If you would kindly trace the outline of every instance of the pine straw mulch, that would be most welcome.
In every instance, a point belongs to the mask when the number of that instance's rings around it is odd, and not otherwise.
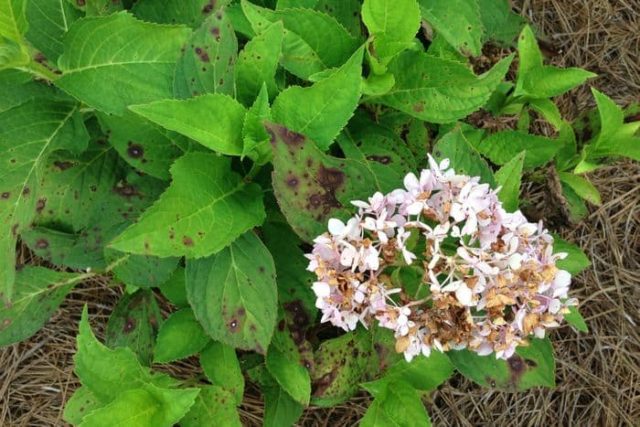
[[[426,403],[434,424],[440,426],[528,426],[551,425],[603,426],[638,425],[640,418],[640,163],[618,162],[596,172],[589,177],[602,193],[604,206],[592,209],[590,215],[578,225],[558,227],[556,231],[582,247],[594,264],[574,281],[572,293],[580,299],[582,311],[590,328],[589,333],[579,334],[567,326],[555,331],[552,337],[557,357],[557,389],[537,389],[513,394],[479,388],[458,375],[434,393]],[[108,286],[108,279],[101,278],[79,285],[69,296],[50,322],[29,341],[0,350],[0,426],[63,426],[62,411],[64,403],[79,384],[73,373],[73,357],[78,323],[83,305],[88,303],[93,328],[101,337],[107,320],[120,294],[120,289]],[[590,83],[625,105],[640,101],[640,0],[518,0],[513,3],[545,36],[548,59],[557,65],[586,67],[602,76]],[[369,397],[359,396],[332,409],[309,408],[299,422],[301,426],[353,426],[362,417],[369,403]],[[528,186],[524,194],[532,203],[529,215],[556,216],[554,199],[546,186]],[[245,425],[261,425],[263,406],[256,389],[249,386],[240,412]],[[588,88],[581,88],[561,99],[561,108],[568,117],[575,117],[593,104]],[[175,375],[184,378],[198,369],[192,359],[168,368]],[[23,262],[34,262],[27,257]]]

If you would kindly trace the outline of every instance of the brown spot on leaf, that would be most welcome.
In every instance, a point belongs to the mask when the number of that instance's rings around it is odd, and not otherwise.
[[[286,184],[290,187],[295,188],[298,186],[299,182],[298,178],[294,175],[290,174],[292,175],[289,175],[286,181]]]
[[[239,327],[239,323],[237,319],[234,318],[229,322],[228,327],[230,331],[230,332],[234,333],[238,332]]]
[[[206,15],[210,14],[214,9],[216,4],[216,0],[210,0],[207,4],[206,3],[202,9],[202,13]]]
[[[216,41],[220,41],[220,31],[219,27],[212,27],[210,31],[211,34],[215,37]]]
[[[131,198],[135,196],[141,196],[141,194],[137,191],[136,187],[126,182],[122,182],[124,183],[120,183],[114,187],[114,191],[119,195],[126,198]]]
[[[59,170],[63,171],[68,169],[74,166],[74,163],[70,161],[54,161],[53,165],[59,169]]]
[[[46,205],[46,198],[42,198],[38,200],[36,204],[36,212],[39,214],[43,211]]]
[[[22,193],[24,196],[28,196],[31,192],[31,189],[28,187],[24,187]]]
[[[5,200],[10,198],[10,192],[3,192],[0,196],[0,198],[5,199]]]
[[[127,150],[127,154],[132,158],[137,159],[142,158],[144,155],[144,147],[139,144],[134,143],[131,141],[129,141]]]
[[[279,137],[284,143],[290,146],[295,146],[300,145],[305,142],[306,137],[299,133],[292,131],[285,127],[280,125],[274,124],[267,124],[266,128],[268,132],[271,136],[271,142],[275,144],[275,136]]]
[[[49,243],[47,239],[41,238],[36,241],[35,246],[38,249],[46,249],[49,247]]]
[[[368,160],[375,161],[380,163],[386,165],[391,163],[391,158],[388,156],[381,156],[375,155],[371,155],[367,157]]]
[[[195,48],[195,52],[198,56],[202,62],[210,62],[210,59],[208,54],[203,48],[197,47]],[[203,69],[203,71],[206,71],[206,69]]]
[[[414,112],[415,112],[419,113],[424,111],[425,106],[424,102],[420,101],[420,102],[415,103],[412,108]]]
[[[336,378],[338,374],[339,368],[337,367],[331,371],[313,382],[312,384],[313,396],[322,396],[326,391],[332,385]]]
[[[134,318],[128,317],[126,320],[123,328],[123,332],[126,334],[127,334],[134,330],[136,325],[136,322]]]
[[[192,238],[188,236],[183,236],[182,242],[184,246],[190,247],[194,246],[194,242]]]

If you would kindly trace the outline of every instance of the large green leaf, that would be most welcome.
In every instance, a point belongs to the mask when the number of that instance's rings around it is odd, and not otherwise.
[[[481,182],[486,183],[493,187],[496,184],[491,170],[486,162],[469,142],[462,131],[458,127],[442,137],[437,143],[434,148],[434,156],[439,160],[447,158],[451,161],[451,166],[455,169],[457,173],[463,173],[472,176],[480,176]]]
[[[188,150],[190,144],[183,136],[170,132],[165,131],[131,112],[126,112],[121,116],[102,114],[98,115],[102,126],[109,135],[109,142],[126,162],[137,169],[143,172],[160,179],[170,179],[169,168],[174,161]]]
[[[26,31],[28,27],[25,10],[27,4],[27,0],[0,0],[0,37],[5,37],[15,42],[19,42]]]
[[[363,200],[377,190],[370,185],[376,181],[370,170],[357,161],[332,157],[325,154],[309,139],[282,126],[270,124],[266,126],[270,132],[274,155],[273,163],[274,169],[272,179],[274,192],[283,213],[294,230],[303,240],[310,241],[326,230],[326,221],[332,217],[348,217],[353,213],[349,206],[351,200]]]
[[[57,272],[43,267],[25,267],[16,274],[16,292],[11,303],[4,303],[0,312],[0,347],[19,342],[28,338],[37,332],[51,316],[75,284],[82,280],[83,276],[77,274]]]
[[[237,348],[254,350],[263,354],[270,343],[276,321],[277,289],[275,279],[275,269],[272,258],[266,247],[253,232],[248,232],[236,239],[232,244],[213,256],[200,260],[189,260],[187,264],[187,290],[188,298],[196,316],[208,334],[214,339]]]
[[[2,97],[0,97],[0,114],[27,101],[36,97],[45,96],[51,92],[51,87],[33,79],[32,75],[23,71],[12,69],[0,70],[0,93],[2,93]]]
[[[130,106],[130,109],[141,116],[169,130],[177,132],[195,140],[206,147],[223,154],[232,155],[241,155],[243,151],[242,132],[242,126],[246,110],[241,104],[231,97],[221,94],[208,94],[185,100],[169,99],[158,101],[148,104]]]
[[[480,141],[476,146],[477,150],[492,162],[499,165],[503,165],[507,163],[523,151],[526,151],[523,165],[524,169],[530,169],[541,166],[550,161],[562,145],[559,141],[541,136],[528,134],[520,131],[514,131],[509,130],[497,132]]]
[[[239,54],[236,68],[237,98],[245,104],[252,103],[265,83],[269,96],[274,97],[277,91],[275,76],[279,61],[284,33],[283,22],[279,21],[270,25],[262,32],[250,40]]]
[[[260,188],[255,184],[245,184],[238,175],[231,171],[229,159],[205,153],[189,153],[177,160],[171,168],[172,183],[155,204],[144,212],[137,223],[129,227],[111,243],[111,247],[121,251],[139,254],[148,254],[163,257],[172,256],[203,257],[216,253],[231,243],[240,235],[253,227],[261,224],[265,217]]]
[[[469,350],[451,351],[447,353],[457,370],[480,385],[513,391],[520,391],[539,386],[551,387],[555,386],[555,363],[552,345],[548,338],[543,339],[531,339],[529,345],[518,347],[516,354],[506,361],[501,359],[496,359],[494,355],[482,356]]]
[[[284,68],[300,78],[306,79],[311,75],[327,68],[339,67],[354,53],[358,46],[358,40],[349,34],[349,32],[332,17],[323,13],[310,9],[289,9],[274,11],[265,8],[261,8],[243,0],[242,5],[243,11],[257,34],[262,33],[273,22],[282,21],[286,31],[284,35],[281,62]]]
[[[573,189],[577,195],[595,205],[600,206],[602,202],[600,194],[597,188],[587,179],[569,172],[559,172],[558,174],[560,181]]]
[[[517,210],[519,206],[519,199],[522,176],[523,165],[526,152],[523,151],[500,168],[495,174],[496,184],[500,185],[501,189],[498,195],[505,209],[509,212],[513,212]]]
[[[525,20],[519,15],[513,12],[509,0],[479,0],[478,3],[483,26],[485,31],[484,36],[485,40],[491,40],[506,45],[511,45],[523,27]]]
[[[213,424],[226,427],[241,427],[242,425],[234,403],[233,395],[221,387],[215,386],[202,386],[194,404],[186,415],[180,421],[179,425],[182,427],[200,427]]]
[[[85,130],[74,103],[43,99],[29,101],[0,113],[0,300],[7,301],[12,300],[13,290],[16,238],[28,226],[36,214],[39,202],[36,188],[42,176],[43,167],[49,154],[57,149],[82,150],[87,140]]]
[[[108,321],[105,336],[105,343],[109,348],[128,347],[135,353],[142,364],[147,365],[151,363],[156,334],[162,320],[162,316],[154,295],[150,290],[139,290],[132,294],[126,294],[119,300]]]
[[[361,79],[363,50],[359,50],[350,60],[328,77],[304,88],[295,86],[291,86],[279,94],[275,100],[272,109],[272,118],[277,122],[296,132],[302,133],[316,142],[320,148],[324,150],[329,147],[335,138],[348,122],[358,105],[361,93],[360,83]]]
[[[170,427],[176,424],[187,413],[194,403],[201,389],[192,388],[188,389],[168,389],[156,387],[152,384],[146,384],[139,388],[134,388],[124,391],[108,404],[87,414],[83,419],[79,427],[111,427],[116,426],[139,427]]]
[[[137,17],[146,21],[155,22],[165,24],[186,24],[193,28],[199,27],[204,20],[213,13],[222,8],[230,2],[230,0],[140,0],[134,3],[132,10]]]
[[[392,57],[411,45],[416,34],[420,27],[420,9],[416,0],[365,0],[362,7],[362,19],[373,39],[373,46],[376,56],[382,60]]]
[[[377,102],[399,110],[425,121],[436,123],[449,123],[465,117],[485,104],[504,77],[512,60],[512,56],[503,59],[490,70],[481,76],[477,76],[462,63],[436,57],[417,51],[405,51],[396,57],[389,65],[389,69],[395,76],[396,84],[386,95],[372,98],[370,102]]]
[[[189,35],[190,30],[182,26],[157,25],[139,21],[129,14],[122,12],[104,17],[85,18],[77,21],[72,25],[64,40],[64,54],[60,56],[58,64],[64,75],[55,81],[58,86],[92,107],[108,113],[122,114],[128,105],[145,103],[169,97],[173,94],[172,84],[174,71],[179,51]]]
[[[276,330],[266,356],[265,360],[267,369],[283,389],[296,401],[306,406],[309,404],[311,389],[311,385],[309,373],[302,363],[299,351],[289,333],[284,331]]]
[[[173,86],[175,95],[180,98],[187,98],[207,93],[219,93],[233,95],[235,87],[234,76],[234,66],[237,54],[237,41],[232,25],[223,10],[208,17],[192,35],[184,49],[176,67]]]
[[[208,380],[213,384],[218,386],[231,393],[235,399],[237,406],[241,403],[243,399],[245,381],[243,376],[238,358],[234,348],[223,343],[212,341],[200,352],[200,364]]]
[[[450,44],[463,53],[477,56],[481,54],[482,45],[483,27],[478,0],[419,0],[421,10],[423,18],[431,24],[434,30],[443,35]]]
[[[33,46],[42,52],[51,63],[55,64],[58,58],[64,52],[63,43],[63,38],[73,23],[82,16],[81,12],[72,6],[70,2],[62,0],[57,1],[45,0],[29,0],[27,3],[26,14],[29,24],[29,28],[26,37]]]
[[[365,427],[430,427],[431,423],[430,419],[425,409],[419,394],[411,385],[403,381],[395,381],[384,385],[380,390],[376,390],[374,394],[375,398],[368,409],[361,421],[360,426]]]
[[[64,408],[63,419],[73,425],[79,425],[82,421],[85,415],[102,406],[101,402],[93,394],[86,386],[80,386],[66,402]]]
[[[209,341],[209,337],[207,336],[195,317],[192,310],[188,308],[185,308],[173,313],[165,320],[160,328],[155,346],[154,363],[166,363],[185,358],[197,353],[205,347]]]

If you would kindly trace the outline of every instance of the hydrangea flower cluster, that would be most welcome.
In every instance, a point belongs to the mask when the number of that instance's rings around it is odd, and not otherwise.
[[[308,269],[317,275],[317,281],[312,285],[323,320],[348,331],[355,329],[359,321],[366,327],[375,320],[383,327],[394,331],[397,349],[409,361],[418,354],[429,355],[432,349],[442,351],[467,348],[483,356],[494,352],[496,358],[510,358],[518,345],[526,345],[528,336],[544,337],[547,328],[556,327],[576,300],[567,297],[571,278],[569,273],[556,267],[556,262],[567,254],[553,254],[553,238],[542,225],[528,222],[521,212],[509,213],[504,210],[495,191],[475,177],[456,174],[446,159],[438,163],[429,156],[430,168],[422,171],[419,177],[410,172],[404,179],[404,188],[386,194],[376,193],[366,201],[353,201],[359,212],[345,223],[337,219],[328,220],[328,232],[316,237],[312,252],[306,255],[310,261]],[[427,297],[416,300],[404,290],[393,286],[388,271],[403,265],[419,266],[423,272],[421,286],[428,287]]]

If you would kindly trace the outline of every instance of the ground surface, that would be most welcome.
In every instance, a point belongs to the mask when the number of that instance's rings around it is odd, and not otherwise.
[[[511,394],[482,389],[457,376],[437,391],[427,404],[435,426],[543,426],[550,425],[603,426],[636,425],[640,424],[640,164],[620,161],[589,176],[602,193],[604,204],[599,208],[592,208],[589,216],[579,224],[557,226],[556,231],[582,247],[594,264],[574,281],[573,292],[579,299],[590,330],[588,334],[578,334],[567,327],[557,330],[552,336],[557,356],[558,387],[554,390],[538,389],[523,393]],[[601,75],[593,84],[624,105],[640,100],[640,0],[518,0],[513,4],[544,33],[546,50],[551,61],[559,65],[584,67]],[[42,331],[27,342],[0,350],[0,426],[42,426],[63,425],[61,418],[64,402],[78,385],[73,373],[72,359],[78,322],[83,304],[87,302],[93,315],[92,324],[99,330],[103,327],[118,297],[118,291],[97,280],[78,287]],[[299,424],[305,426],[353,426],[369,406],[367,397],[358,397],[332,410],[309,409]],[[532,186],[524,191],[531,202],[530,215],[552,216],[553,197],[544,186]],[[575,117],[593,104],[587,88],[581,88],[561,100],[562,109],[569,117]],[[242,410],[243,421],[248,425],[261,425],[262,406],[254,390],[249,389]],[[172,368],[175,375],[186,375],[194,369],[188,362]]]

